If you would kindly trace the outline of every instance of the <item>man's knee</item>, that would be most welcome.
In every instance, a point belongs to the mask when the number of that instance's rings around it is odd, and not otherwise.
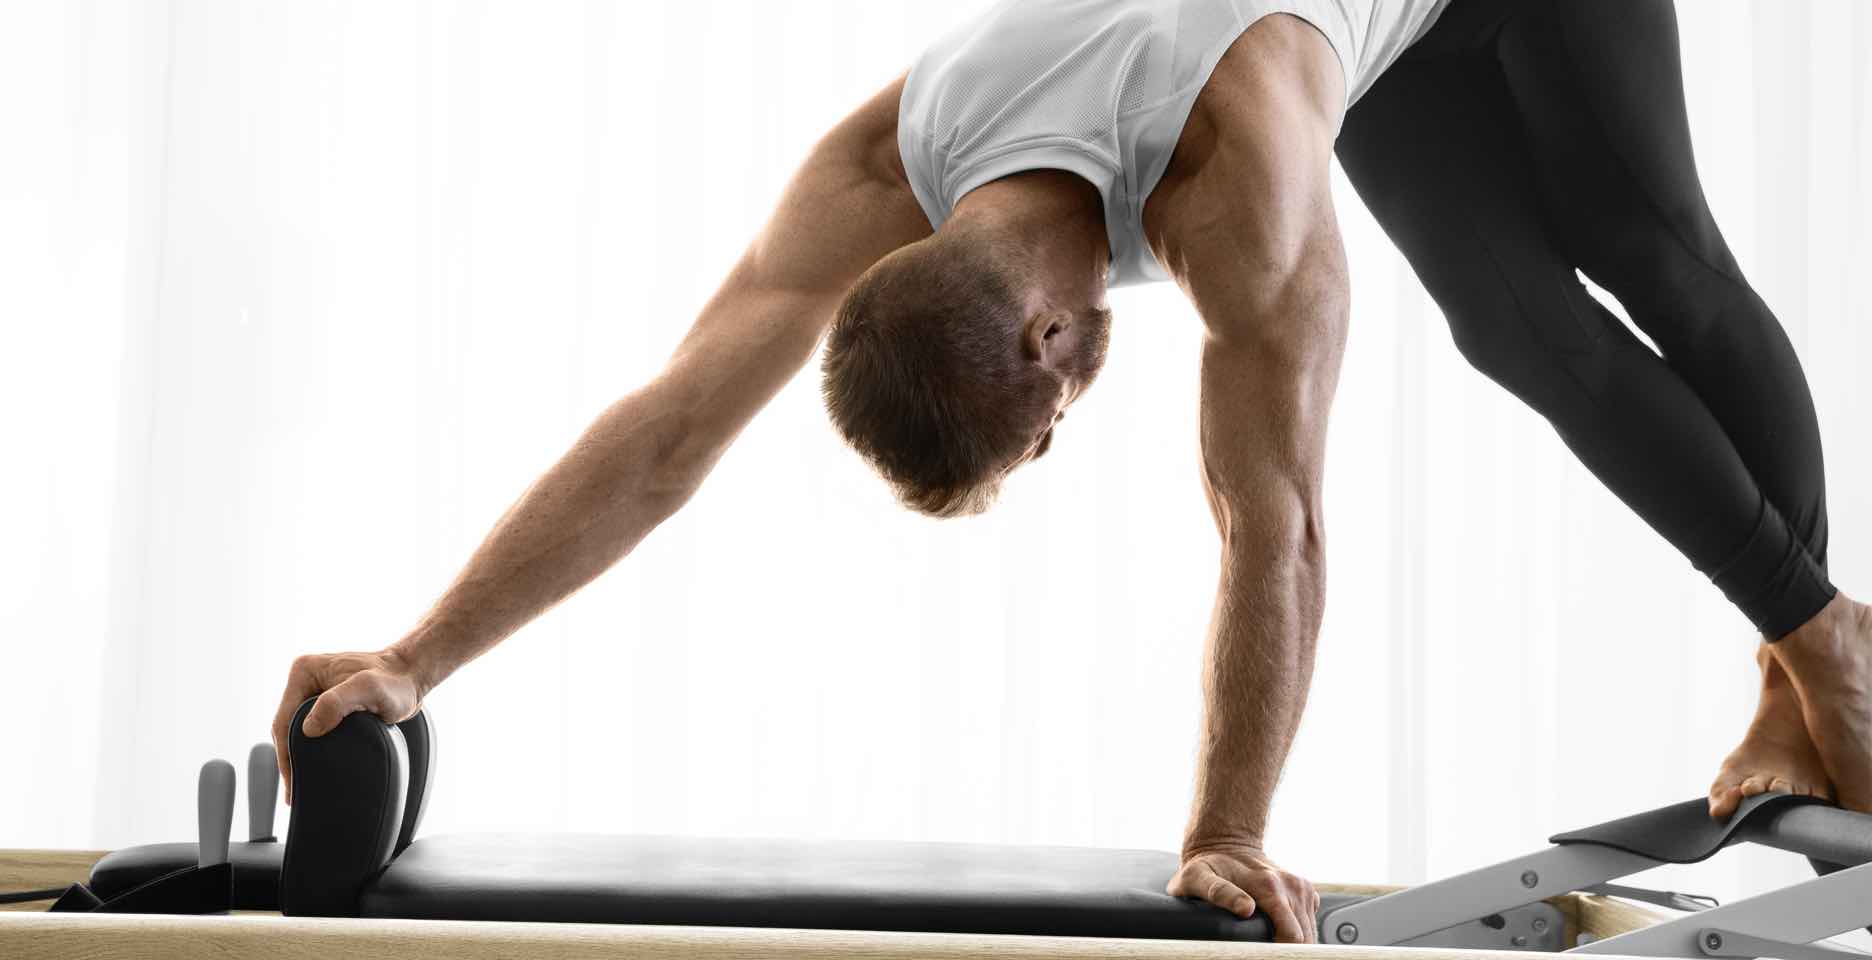
[[[1541,378],[1544,352],[1524,330],[1518,318],[1508,313],[1465,306],[1444,310],[1454,344],[1458,352],[1471,367],[1519,397],[1531,391]]]
[[[1627,308],[1634,324],[1652,340],[1666,357],[1693,352],[1712,343],[1754,344],[1778,322],[1759,297],[1738,273],[1705,257],[1693,257],[1680,250],[1673,254],[1634,258],[1612,270],[1602,270],[1609,280],[1600,282]]]
[[[1515,302],[1495,303],[1483,300],[1442,306],[1458,353],[1475,369],[1544,416],[1553,417],[1578,391],[1584,373],[1596,366],[1595,357],[1605,348],[1596,335],[1577,325],[1565,307],[1550,300],[1527,306]]]
[[[1721,323],[1752,320],[1746,313],[1731,309],[1738,301],[1755,299],[1719,231],[1699,201],[1692,209],[1656,211],[1629,221],[1606,223],[1568,243],[1573,258],[1583,272],[1619,300],[1654,341],[1671,340],[1695,343]]]

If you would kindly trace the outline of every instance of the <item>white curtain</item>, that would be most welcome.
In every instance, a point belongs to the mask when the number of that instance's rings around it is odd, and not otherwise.
[[[190,836],[195,766],[263,739],[290,657],[302,652],[383,646],[414,621],[501,511],[602,406],[656,371],[817,135],[975,6],[905,0],[374,3],[50,0],[0,5],[0,407],[6,449],[0,484],[0,847],[101,847]],[[1115,344],[1107,374],[988,517],[937,523],[905,514],[827,428],[810,368],[759,417],[693,501],[616,570],[448,682],[431,699],[445,740],[431,827],[934,839],[1175,847],[1187,805],[1198,700],[1196,671],[1218,554],[1198,484],[1193,424],[1199,322],[1175,289],[1115,291]],[[1753,708],[1751,632],[1715,591],[1572,460],[1542,421],[1465,366],[1415,280],[1344,184],[1338,194],[1355,276],[1353,330],[1331,436],[1328,494],[1331,589],[1313,700],[1278,799],[1271,844],[1285,863],[1321,880],[1417,880],[1523,850],[1556,830],[1700,794]],[[1865,452],[1872,342],[1872,9],[1859,2],[1686,2],[1680,5],[1691,119],[1707,191],[1745,269],[1789,327],[1813,383],[1827,445],[1837,580],[1872,594],[1872,456]],[[1751,853],[1672,881],[1722,896],[1802,872],[1793,858]]]

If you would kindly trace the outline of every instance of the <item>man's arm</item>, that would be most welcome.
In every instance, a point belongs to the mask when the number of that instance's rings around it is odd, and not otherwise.
[[[1205,899],[1245,916],[1258,906],[1273,921],[1281,941],[1311,941],[1318,899],[1309,883],[1278,868],[1263,850],[1270,801],[1305,705],[1323,605],[1324,561],[1321,483],[1328,412],[1337,379],[1348,310],[1345,260],[1330,197],[1329,158],[1339,115],[1301,85],[1271,81],[1233,107],[1229,123],[1217,127],[1206,160],[1178,190],[1159,246],[1204,319],[1200,427],[1204,485],[1222,543],[1222,564],[1202,675],[1205,699],[1193,807],[1185,835],[1182,866],[1170,892]]]
[[[709,301],[658,377],[612,404],[497,523],[441,598],[408,635],[380,652],[306,656],[294,661],[272,732],[291,798],[286,741],[291,715],[306,697],[321,694],[305,723],[307,735],[323,735],[350,713],[366,709],[394,722],[414,714],[425,694],[453,672],[609,568],[690,498],[717,460],[748,422],[808,360],[845,291],[858,275],[889,252],[929,234],[929,226],[903,179],[894,141],[900,78],[822,139],[787,187],[775,213]]]

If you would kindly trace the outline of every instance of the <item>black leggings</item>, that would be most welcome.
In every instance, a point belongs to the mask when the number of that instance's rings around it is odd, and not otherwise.
[[[1436,25],[1348,112],[1336,151],[1353,185],[1445,314],[1458,349],[1470,363],[1543,415],[1581,461],[1719,588],[1771,640],[1811,619],[1836,593],[1826,576],[1827,529],[1821,444],[1813,404],[1799,361],[1779,323],[1741,274],[1706,204],[1695,167],[1683,99],[1675,12],[1669,0],[1452,0]],[[1611,293],[1657,347],[1655,353],[1587,293],[1575,269]]]

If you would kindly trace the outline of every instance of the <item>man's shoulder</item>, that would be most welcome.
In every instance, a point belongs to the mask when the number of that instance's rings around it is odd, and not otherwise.
[[[835,168],[844,177],[857,176],[873,184],[886,187],[897,186],[908,192],[909,186],[898,145],[898,109],[905,83],[905,75],[900,75],[890,83],[859,105],[824,135],[814,149],[808,165]]]
[[[1194,235],[1222,231],[1247,244],[1270,230],[1279,231],[1288,217],[1281,207],[1312,202],[1304,187],[1319,180],[1328,168],[1332,143],[1343,114],[1343,83],[1331,45],[1309,24],[1292,17],[1268,17],[1241,35],[1226,53],[1196,99],[1166,171],[1147,202],[1144,214],[1146,234],[1162,262],[1175,262],[1176,247],[1214,241]]]
[[[1278,138],[1306,129],[1337,129],[1342,118],[1345,90],[1337,54],[1324,35],[1309,23],[1292,15],[1268,15],[1243,32],[1222,55],[1194,102],[1177,149],[1182,154],[1187,143],[1191,160],[1207,159],[1217,153],[1216,146],[1232,143],[1251,143],[1278,150]]]

